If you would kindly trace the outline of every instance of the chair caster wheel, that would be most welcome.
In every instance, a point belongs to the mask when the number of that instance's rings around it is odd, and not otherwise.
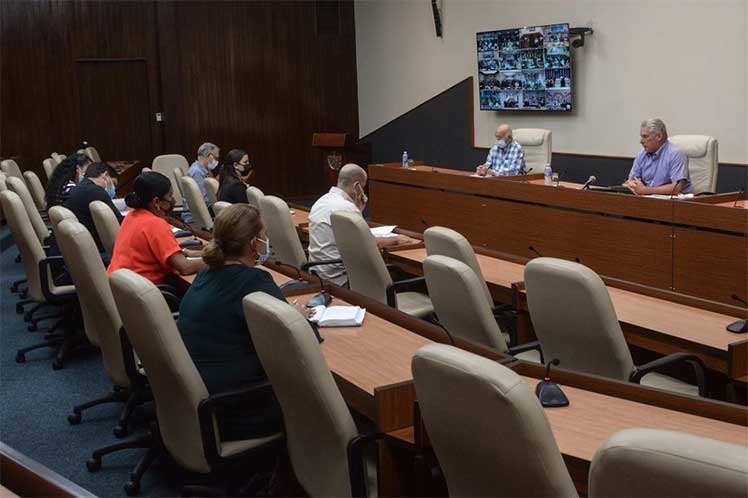
[[[70,425],[77,425],[81,423],[81,421],[82,417],[80,413],[76,413],[74,412],[67,417],[67,419]]]
[[[28,325],[27,329],[29,332],[33,332],[37,330],[38,330],[38,328],[37,323],[33,322]]]
[[[124,489],[127,496],[135,496],[139,494],[140,490],[140,484],[137,482],[132,481],[128,481],[124,486]]]
[[[19,352],[18,354],[17,352],[15,359],[16,363],[25,363],[26,359],[24,354]]]
[[[53,359],[52,366],[53,370],[59,370],[63,368],[63,362],[57,359],[55,359],[54,361]]]
[[[19,304],[16,304],[16,313],[19,314],[23,314],[24,312],[24,310],[23,305]]]
[[[86,466],[89,472],[97,472],[101,467],[101,459],[92,458],[86,461]]]

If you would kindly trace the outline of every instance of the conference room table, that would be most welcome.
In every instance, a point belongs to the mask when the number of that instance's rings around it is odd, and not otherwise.
[[[748,338],[727,331],[726,326],[735,321],[736,317],[607,285],[607,288],[628,344],[661,354],[680,352],[693,353],[700,357],[709,368],[726,375],[731,379],[737,379],[748,374]],[[522,343],[535,339],[531,327],[524,290],[521,284],[524,279],[524,264],[477,253],[476,257],[494,300],[505,304],[514,304],[517,310],[525,313],[518,320],[518,338]],[[427,256],[425,247],[407,249],[387,248],[384,255],[388,262],[398,266],[411,273],[422,275],[422,264]]]
[[[423,479],[423,470],[418,468],[416,456],[429,453],[427,438],[417,437],[425,430],[416,413],[416,395],[410,370],[411,357],[419,347],[434,342],[449,343],[449,338],[440,328],[341,287],[325,284],[325,288],[333,297],[332,305],[359,305],[368,310],[362,327],[326,328],[319,329],[324,341],[321,345],[324,358],[347,404],[375,424],[378,430],[389,435],[379,446],[379,483],[381,496],[413,495],[420,492],[416,483]],[[608,437],[619,430],[631,427],[667,428],[745,445],[748,413],[743,407],[669,393],[645,387],[557,369],[553,379],[562,386],[571,402],[569,407],[545,411],[571,474],[580,492],[585,492],[589,464],[596,448]],[[509,356],[456,340],[458,346],[499,361],[522,375],[532,388],[544,373],[542,366],[520,362]],[[511,284],[521,280],[521,265],[497,265],[495,278],[511,288]],[[279,285],[297,276],[293,270],[267,262],[264,267]],[[310,286],[285,294],[303,302],[320,290],[318,281],[303,273]],[[401,252],[418,251],[419,248],[406,248]],[[195,277],[183,277],[188,283]]]
[[[358,305],[368,310],[362,327],[319,328],[324,341],[321,345],[323,356],[348,405],[375,423],[379,431],[388,433],[389,437],[380,447],[380,471],[379,480],[381,496],[400,496],[416,492],[408,478],[414,452],[427,450],[416,439],[416,432],[424,430],[422,424],[415,414],[415,394],[410,367],[411,359],[418,348],[435,342],[448,343],[449,339],[443,331],[432,324],[416,319],[352,291],[332,285],[325,285],[332,298],[331,305]],[[546,410],[555,438],[580,491],[585,491],[588,468],[595,451],[603,441],[616,432],[627,428],[642,427],[674,430],[748,446],[746,423],[748,412],[744,407],[668,393],[637,385],[559,370],[553,376],[570,399],[570,406],[563,408]],[[511,357],[480,347],[472,347],[472,351],[496,360],[519,373],[532,389],[543,376],[544,367],[520,362]],[[303,303],[314,295],[316,290],[295,295]],[[286,268],[276,268],[277,272],[286,273]]]
[[[732,208],[730,204],[744,199],[744,194],[732,193],[678,200],[584,190],[577,184],[563,182],[557,187],[544,185],[539,175],[481,178],[470,173],[425,165],[407,169],[391,164],[371,164],[368,168],[369,205],[372,223],[397,224],[400,228],[419,232],[430,226],[445,226],[460,232],[474,245],[526,260],[540,255],[580,261],[601,275],[667,291],[683,294],[745,310],[745,305],[731,296],[748,301],[748,210]]]

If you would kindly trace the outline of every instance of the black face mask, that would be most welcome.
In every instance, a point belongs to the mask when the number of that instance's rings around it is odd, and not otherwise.
[[[241,176],[246,176],[250,174],[252,170],[252,166],[250,163],[246,163],[248,164],[240,165],[244,167],[243,168]]]

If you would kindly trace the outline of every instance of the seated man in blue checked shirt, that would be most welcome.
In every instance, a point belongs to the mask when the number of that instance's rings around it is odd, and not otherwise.
[[[525,165],[524,152],[520,144],[513,140],[511,127],[507,124],[500,124],[496,130],[495,137],[497,141],[491,148],[487,157],[485,164],[477,166],[476,173],[481,176],[501,176],[520,175],[525,173]]]

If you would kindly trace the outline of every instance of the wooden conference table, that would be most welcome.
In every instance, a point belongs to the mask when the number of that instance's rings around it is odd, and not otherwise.
[[[410,367],[412,356],[418,348],[433,342],[449,343],[442,329],[346,289],[324,285],[333,298],[332,305],[358,305],[367,308],[367,316],[362,327],[319,329],[325,340],[320,348],[347,405],[376,424],[378,430],[390,435],[380,447],[379,480],[380,496],[400,496],[417,492],[412,481],[414,452],[430,451],[425,447],[418,447],[415,434],[423,429],[420,420],[414,419],[415,392]],[[587,474],[592,456],[601,443],[615,432],[629,427],[645,427],[675,430],[747,446],[746,435],[747,412],[744,408],[717,402],[671,394],[636,385],[568,372],[559,369],[553,378],[563,386],[571,402],[569,407],[546,411],[561,452],[580,491],[585,491]],[[543,374],[543,367],[524,363],[484,348],[466,345],[460,341],[457,345],[501,362],[521,374],[532,389]],[[267,262],[266,268],[280,285],[296,276],[292,270]],[[317,280],[303,274],[310,287],[289,293],[303,302],[319,290]]]
[[[396,224],[407,230],[422,231],[428,226],[444,226],[457,230],[475,245],[525,259],[541,254],[571,260],[577,259],[602,275],[743,308],[731,296],[748,297],[748,210],[731,207],[740,194],[717,195],[686,201],[675,201],[612,193],[579,190],[571,185],[555,187],[538,184],[538,175],[494,178],[474,178],[468,172],[423,166],[406,169],[388,164],[373,164],[368,167],[371,218],[373,222]]]
[[[619,288],[609,285],[608,290],[628,343],[663,355],[679,351],[697,354],[709,368],[725,374],[733,380],[748,375],[748,338],[728,332],[726,326],[735,321],[736,317]],[[519,311],[528,312],[524,291],[520,291],[518,284],[524,280],[524,265],[483,254],[475,254],[482,272],[494,299],[503,303],[515,303]],[[385,257],[388,262],[399,266],[411,273],[422,275],[422,263],[427,255],[425,247],[408,249],[387,248]],[[534,339],[534,334],[520,330],[517,335],[524,341]],[[519,326],[530,326],[529,320],[519,320]]]

